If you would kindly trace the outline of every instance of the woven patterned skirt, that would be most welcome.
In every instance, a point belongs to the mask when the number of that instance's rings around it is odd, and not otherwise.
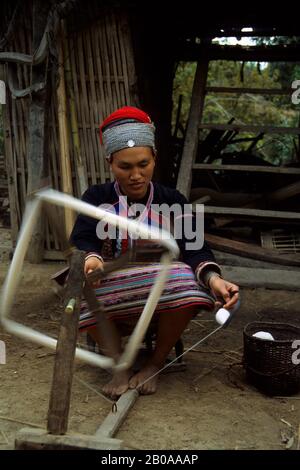
[[[98,300],[104,305],[108,318],[116,321],[137,320],[141,314],[146,303],[150,291],[161,268],[160,263],[146,263],[148,264],[133,265],[109,274],[101,283],[100,287],[95,290]],[[178,312],[182,312],[190,307],[199,307],[199,309],[213,310],[214,305],[214,298],[196,282],[194,274],[191,268],[183,262],[177,262],[172,264],[165,286],[155,311],[153,318],[157,317],[159,314],[170,311]],[[92,313],[89,312],[87,304],[83,299],[81,306],[81,310],[79,326],[81,331],[96,325],[96,320]]]

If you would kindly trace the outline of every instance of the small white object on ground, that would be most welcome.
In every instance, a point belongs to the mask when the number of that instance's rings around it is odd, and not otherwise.
[[[252,335],[252,336],[262,339],[267,340],[274,341],[274,337],[268,332],[263,331],[259,331]]]

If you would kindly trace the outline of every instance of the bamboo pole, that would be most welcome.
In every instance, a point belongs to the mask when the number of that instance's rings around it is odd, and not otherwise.
[[[62,191],[67,194],[73,195],[72,179],[70,159],[69,139],[68,132],[67,112],[66,91],[64,71],[63,35],[64,31],[62,22],[61,24],[61,34],[58,46],[58,50],[59,64],[58,68],[59,76],[59,85],[57,89],[58,113],[59,135],[60,159],[62,186]],[[69,238],[75,219],[75,215],[72,210],[65,208],[64,212],[65,214],[65,226],[66,236]]]
[[[80,144],[78,124],[74,91],[72,84],[72,73],[69,48],[68,41],[66,37],[66,26],[64,20],[62,20],[62,38],[63,46],[64,62],[65,76],[70,117],[71,133],[73,143],[74,151],[74,158],[75,168],[78,180],[80,194],[84,193],[88,186],[85,170],[83,163],[81,149]]]

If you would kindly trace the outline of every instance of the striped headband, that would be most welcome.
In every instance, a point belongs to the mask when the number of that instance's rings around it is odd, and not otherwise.
[[[118,151],[126,148],[139,147],[151,147],[156,154],[155,141],[155,127],[151,121],[150,117],[145,113],[137,108],[126,106],[112,113],[103,123],[100,128],[100,139],[104,146],[106,158],[110,159],[111,154]]]

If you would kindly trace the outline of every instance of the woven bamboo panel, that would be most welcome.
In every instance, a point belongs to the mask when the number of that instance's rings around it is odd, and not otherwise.
[[[99,138],[99,125],[108,114],[123,105],[137,105],[135,94],[135,72],[129,28],[125,15],[114,11],[108,11],[82,30],[66,33],[70,67],[72,92],[74,96],[81,154],[87,185],[103,183],[112,179]],[[5,120],[6,138],[6,153],[8,176],[10,183],[10,199],[13,242],[15,244],[26,201],[28,131],[27,127],[30,96],[16,100],[8,98]],[[62,190],[57,102],[56,88],[52,93],[48,120],[49,132],[49,168],[51,184],[55,189]],[[9,48],[9,50],[31,54],[32,21],[29,15],[24,15],[20,26]],[[47,223],[45,229],[45,257],[54,259],[60,247],[57,238]],[[73,195],[77,197],[81,195],[73,142],[70,126],[69,133],[70,155],[72,177]],[[23,88],[30,86],[31,76],[31,67],[17,65],[18,87]]]

